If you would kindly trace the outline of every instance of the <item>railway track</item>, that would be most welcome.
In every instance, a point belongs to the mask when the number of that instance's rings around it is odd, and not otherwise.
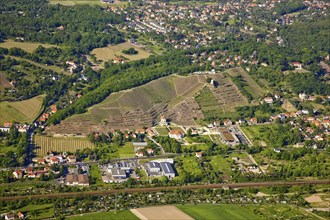
[[[50,198],[57,198],[76,197],[89,196],[110,195],[114,195],[120,193],[133,193],[150,192],[171,191],[177,189],[186,190],[209,189],[215,189],[224,187],[233,188],[246,188],[250,187],[255,188],[261,187],[276,186],[286,186],[309,185],[309,184],[316,185],[330,185],[330,180],[310,180],[308,181],[282,181],[260,182],[253,182],[235,183],[231,183],[199,185],[172,186],[164,187],[158,187],[138,188],[118,189],[102,191],[95,191],[77,192],[59,193],[32,195],[16,196],[0,197],[0,201],[7,201],[27,199]]]

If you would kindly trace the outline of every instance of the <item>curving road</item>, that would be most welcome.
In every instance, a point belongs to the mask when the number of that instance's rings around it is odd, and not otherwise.
[[[251,187],[256,188],[260,187],[277,186],[286,186],[303,185],[307,185],[311,184],[315,185],[317,184],[326,185],[330,185],[330,180],[311,180],[307,181],[283,181],[261,182],[253,182],[235,183],[231,183],[200,185],[171,186],[165,187],[140,188],[117,189],[115,190],[99,191],[74,192],[64,193],[59,193],[36,195],[16,196],[4,197],[0,197],[0,201],[5,201],[27,199],[50,198],[76,197],[87,196],[91,195],[95,196],[100,195],[114,195],[120,193],[129,193],[150,192],[169,191],[178,189],[185,190],[208,189],[213,189],[225,187],[234,188],[244,188]]]

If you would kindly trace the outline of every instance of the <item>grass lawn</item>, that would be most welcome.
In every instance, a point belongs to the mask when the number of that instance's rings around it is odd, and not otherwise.
[[[155,129],[159,134],[161,136],[167,136],[169,132],[167,128],[165,127],[156,127]]]
[[[197,160],[195,156],[188,156],[186,157],[180,157],[181,160],[182,158],[183,164],[183,169],[187,172],[192,174],[193,175],[201,175],[203,171],[201,169],[198,164]],[[179,176],[180,176],[180,172],[178,171],[179,172]]]
[[[250,219],[253,220],[264,219],[255,214],[247,208],[246,207],[242,207],[238,205],[225,204],[221,205],[213,205],[201,204],[199,205],[177,205],[177,207],[187,214],[194,218],[196,220],[203,220],[205,219],[210,220],[214,219],[215,220],[246,220]]]
[[[16,47],[31,53],[32,52],[40,45],[46,48],[54,47],[58,47],[56,45],[46,44],[39,43],[25,42],[17,42],[13,40],[10,39],[0,43],[0,47],[6,48],[8,49]]]
[[[192,144],[190,145],[182,145],[182,150],[185,151],[184,149],[189,149],[193,151],[204,151],[204,152],[208,150],[209,148],[210,147],[205,144]]]
[[[53,204],[44,204],[40,205],[28,205],[18,209],[17,212],[19,211],[23,213],[26,216],[28,216],[28,219],[41,219],[52,218],[54,215],[54,209]]]
[[[129,60],[137,60],[146,58],[150,56],[150,53],[147,52],[140,47],[128,42],[127,42],[116,45],[99,48],[97,48],[91,51],[91,54],[93,54],[96,56],[97,60],[106,61],[113,59],[118,56],[122,56],[128,59]],[[126,50],[130,48],[134,48],[137,52],[138,50],[138,54],[134,55],[129,55],[122,53],[122,50]]]
[[[177,207],[192,217],[197,220],[201,219],[216,220],[238,220],[242,219],[246,220],[251,219],[251,220],[266,219],[264,220],[271,219],[318,219],[318,218],[305,211],[295,207],[288,205],[277,204],[257,205],[252,205],[250,204],[242,206],[243,205],[227,204],[216,205],[206,204],[200,204],[198,205],[177,205]]]
[[[0,125],[3,125],[4,122],[13,122],[13,121],[21,123],[28,122],[26,123],[31,123],[39,114],[42,109],[43,101],[45,95],[40,95],[26,100],[14,102],[10,102],[6,101],[0,102]]]
[[[134,153],[134,148],[132,142],[127,142],[129,143],[124,143],[126,144],[118,149],[118,153],[120,158],[131,158],[135,156]]]
[[[119,210],[121,211],[113,212],[115,211],[109,212],[101,212],[85,214],[80,215],[72,216],[67,217],[67,219],[76,220],[91,220],[89,219],[98,220],[103,220],[107,219],[116,220],[139,220],[139,218],[138,218],[128,210]]]
[[[94,184],[100,185],[104,185],[103,181],[102,180],[102,175],[100,170],[98,166],[99,165],[90,165],[90,175],[92,179],[93,177],[96,181],[96,183]]]
[[[218,155],[216,156],[212,156],[210,157],[211,161],[212,162],[210,162],[212,166],[214,169],[215,170],[219,170],[223,172],[223,173],[228,175],[231,169],[230,166],[226,160],[222,155]]]

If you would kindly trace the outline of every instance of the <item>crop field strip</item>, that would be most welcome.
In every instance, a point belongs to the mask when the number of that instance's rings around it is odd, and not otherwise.
[[[191,76],[187,77],[177,76],[169,76],[151,82],[145,85],[117,93],[112,94],[102,102],[90,108],[87,113],[71,117],[64,121],[60,124],[47,129],[47,132],[54,133],[68,134],[75,133],[87,134],[93,131],[103,130],[106,131],[110,128],[137,128],[145,126],[149,126],[153,123],[159,121],[159,115],[164,114],[168,118],[175,122],[189,123],[186,125],[195,125],[193,118],[199,118],[204,116],[195,100],[192,97],[198,90],[205,82],[205,76]],[[189,86],[185,85],[186,91],[180,90],[183,100],[174,106],[168,104],[172,100],[179,98],[174,85],[179,85],[183,83],[182,79],[192,79],[187,81]],[[175,82],[179,78],[181,82]],[[106,125],[103,124],[106,120]]]
[[[234,68],[227,70],[228,74],[233,77],[236,76],[242,76],[245,81],[246,81],[247,85],[248,85],[246,89],[252,96],[255,99],[261,98],[264,94],[264,91],[249,74],[243,69],[239,67],[235,67],[237,68]]]
[[[51,151],[62,152],[74,152],[79,149],[81,150],[86,148],[90,148],[90,149],[94,148],[94,144],[90,142],[87,138],[81,137],[52,137],[35,135],[34,137],[34,141],[36,148],[36,154],[40,156],[48,155],[46,154]]]
[[[38,116],[42,108],[43,100],[45,96],[46,95],[40,95],[26,100],[13,102],[5,101],[0,102],[0,108],[1,112],[0,117],[0,124],[3,124],[5,122],[11,122],[15,121],[21,123],[27,122],[30,123]]]

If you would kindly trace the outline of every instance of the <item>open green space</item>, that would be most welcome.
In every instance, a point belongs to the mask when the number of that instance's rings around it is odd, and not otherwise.
[[[182,145],[182,151],[185,152],[186,150],[189,151],[202,151],[204,152],[208,150],[209,148],[210,147],[206,144],[202,143],[200,144],[196,144],[186,145]]]
[[[123,146],[118,149],[119,158],[130,158],[134,157],[134,148],[132,142],[128,142]]]
[[[199,165],[195,156],[186,156],[184,157],[180,157],[183,163],[182,167],[179,169],[178,168],[179,178],[180,176],[180,171],[182,171],[181,169],[182,169],[187,172],[192,174],[193,176],[197,176],[202,174],[203,171],[202,170],[199,166]]]
[[[218,171],[219,170],[223,172],[223,173],[228,175],[230,173],[231,169],[229,164],[227,160],[221,155],[215,155],[217,156],[212,156],[210,157],[211,161],[210,162],[213,168],[213,169]]]
[[[101,177],[102,175],[99,167],[97,166],[99,165],[90,165],[90,175],[91,179],[93,182],[94,183],[98,185],[104,185],[104,184]]]
[[[91,50],[91,54],[94,54],[98,60],[104,61],[113,60],[117,57],[124,57],[128,59],[129,60],[137,60],[146,58],[150,56],[150,53],[147,52],[140,47],[128,42],[127,42],[116,45],[110,45],[106,47],[101,48],[97,48],[92,51]],[[129,55],[122,52],[123,50],[127,50],[130,48],[134,48],[138,53],[134,55]]]
[[[167,128],[165,127],[157,127],[155,128],[157,132],[158,132],[160,136],[167,136],[169,132]]]
[[[0,207],[0,213],[5,213],[11,211],[15,211],[16,213],[20,212],[24,214],[27,219],[48,219],[53,217],[54,215],[54,208],[53,204],[46,204],[38,205],[30,204],[26,206],[24,206],[15,210],[13,210],[9,207],[5,206],[6,207]]]
[[[91,213],[72,216],[67,217],[67,219],[74,220],[91,220],[89,219],[98,220],[103,220],[107,219],[116,220],[139,220],[139,218],[138,218],[128,210],[119,210],[121,211],[103,212]]]
[[[215,97],[211,91],[208,87],[204,87],[195,98],[195,99],[201,108],[203,113],[204,113],[205,117],[219,117],[223,112],[220,107],[218,102]]]
[[[202,204],[198,205],[177,205],[177,207],[187,214],[194,218],[196,220],[202,220],[206,219],[210,220],[214,219],[219,220],[252,220],[265,219],[258,215],[253,213],[249,208],[237,205],[225,204],[217,205],[213,205]]]
[[[48,44],[39,43],[27,42],[18,42],[10,39],[0,43],[0,47],[6,48],[8,49],[16,47],[31,53],[32,52],[40,45],[46,48],[54,47],[58,47],[56,45]]]
[[[207,204],[201,204],[197,205],[177,205],[177,207],[192,217],[197,220],[201,219],[216,220],[245,220],[252,219],[250,220],[265,219],[320,219],[315,216],[301,209],[294,207],[290,205],[280,204],[273,204],[257,205],[247,204],[245,205],[229,204],[213,205]]]
[[[0,102],[0,125],[3,125],[4,122],[14,122],[25,123],[23,122],[29,123],[33,122],[40,113],[42,109],[43,105],[43,102],[45,95],[40,95],[26,100],[13,102],[6,101]]]

